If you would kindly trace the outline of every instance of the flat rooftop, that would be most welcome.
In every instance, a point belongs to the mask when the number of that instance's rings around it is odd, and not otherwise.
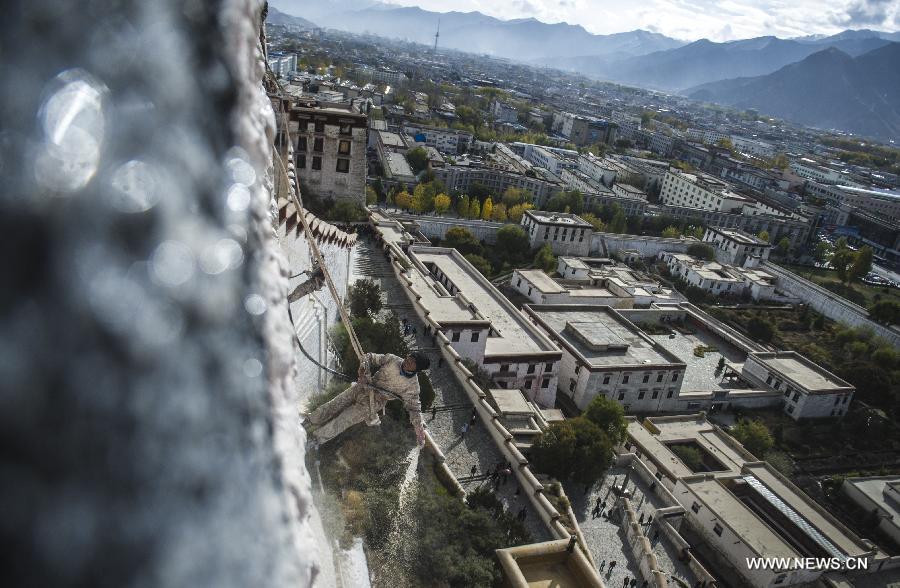
[[[709,230],[715,233],[717,233],[729,239],[739,243],[749,245],[770,247],[771,244],[754,235],[738,230],[710,227]]]
[[[562,293],[567,290],[544,272],[540,270],[517,270],[515,271],[528,281],[541,292],[546,293]]]
[[[572,213],[550,212],[535,210],[528,210],[524,213],[533,218],[538,222],[544,224],[549,224],[592,228],[591,224]]]
[[[384,155],[385,160],[388,164],[390,171],[393,176],[405,176],[414,177],[415,175],[404,155],[400,153],[387,151]]]
[[[875,477],[847,478],[843,482],[854,487],[886,513],[892,514],[895,524],[900,524],[900,504],[885,496],[885,492],[892,488],[900,490],[900,476],[879,476]]]
[[[379,130],[378,132],[381,143],[386,146],[389,147],[405,149],[407,145],[403,138],[399,134],[385,130]]]
[[[676,356],[667,352],[642,331],[609,306],[565,305],[527,305],[523,308],[530,314],[567,349],[593,368],[630,368],[639,369],[657,366],[683,365]]]
[[[409,248],[408,255],[428,268],[433,268],[441,273],[474,304],[480,314],[490,320],[492,331],[486,342],[485,357],[515,354],[560,353],[551,341],[536,327],[460,254],[454,249],[439,247],[426,247],[414,246]],[[443,322],[443,311],[447,304],[436,300],[437,296],[427,298],[423,295],[422,302],[436,321]],[[431,273],[426,277],[419,272],[411,272],[420,276],[422,280],[435,281]],[[417,290],[422,293],[423,288],[417,284]],[[430,284],[426,289],[436,292]],[[438,308],[432,309],[431,304],[438,304]],[[455,317],[461,315],[457,310]]]
[[[533,411],[532,407],[528,402],[520,390],[514,389],[491,389],[487,392],[497,406],[500,413],[504,415],[511,414],[524,414],[531,415]]]
[[[821,367],[797,353],[788,351],[780,351],[778,352],[759,352],[751,354],[759,361],[806,390],[811,391],[828,391],[845,388],[849,390],[853,388],[850,384],[835,376]]]

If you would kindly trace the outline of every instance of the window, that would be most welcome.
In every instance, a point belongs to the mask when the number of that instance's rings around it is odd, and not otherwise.
[[[553,367],[553,364],[551,363],[546,363],[545,366],[545,372],[549,372],[552,371]]]
[[[501,364],[500,369],[501,372],[505,372],[509,371],[509,364]]]
[[[480,333],[478,332],[473,332],[471,336],[471,342],[478,342],[479,340]]]
[[[297,167],[301,169],[305,169],[306,167],[306,155],[302,154],[297,156]]]
[[[773,376],[771,375],[770,374],[767,378],[766,383],[769,385],[771,385],[773,381]]]
[[[794,406],[790,405],[787,407],[787,411],[790,415],[791,414],[794,412]]]
[[[452,342],[458,342],[460,339],[460,332],[456,331],[453,331],[452,334],[452,339],[451,337]]]
[[[646,394],[646,390],[640,390],[638,395],[638,399],[640,400],[644,398]]]
[[[841,400],[841,397],[836,395],[834,404],[836,405],[840,404]]]
[[[322,168],[322,158],[318,156],[314,156],[312,159],[312,169],[315,170],[321,170]]]
[[[298,151],[306,151],[308,147],[307,146],[307,138],[305,137],[300,137],[298,140]]]
[[[570,392],[573,391],[576,385],[576,380],[574,379],[570,379],[569,390]]]
[[[664,373],[659,373],[657,377],[657,381],[658,383],[663,381]]]
[[[345,135],[349,135],[351,134],[352,126],[350,123],[341,123],[340,126],[340,134]]]
[[[794,392],[792,400],[794,401],[792,402],[796,402],[798,401],[800,396],[798,392]]]
[[[660,391],[658,389],[654,389],[652,392],[652,399],[657,399]]]
[[[317,120],[316,122],[315,120],[315,132],[318,133],[323,133],[325,129],[325,122],[321,120]]]
[[[603,379],[603,383],[604,385],[609,384],[610,379],[610,375],[605,375]]]
[[[338,147],[338,153],[342,155],[349,155],[351,151],[351,141],[341,140]]]
[[[651,373],[645,373],[642,381],[643,383],[647,383],[649,382],[650,374]]]
[[[527,374],[534,374],[536,369],[536,365],[534,364],[529,364],[527,370]],[[576,368],[576,372],[577,374],[577,370]]]
[[[517,286],[521,286],[521,278],[519,278],[517,282]]]
[[[671,389],[668,389],[666,398],[672,398],[674,394],[674,389],[670,388]]]
[[[547,389],[549,386],[550,378],[543,378],[541,386],[542,389]]]
[[[692,503],[691,509],[695,514],[699,512],[701,507],[699,503],[695,502]]]
[[[336,165],[336,172],[343,173],[349,173],[350,161],[349,159],[338,158]]]
[[[723,532],[723,528],[721,524],[717,523],[714,526],[713,531],[717,536],[721,536]]]
[[[618,400],[624,400],[625,396],[625,394],[624,392],[620,392],[618,396]]]
[[[627,384],[628,383],[630,378],[630,374],[625,374],[623,377],[622,383],[625,384]]]
[[[672,381],[673,383],[678,381],[679,375],[678,371],[673,374]]]
[[[324,138],[320,137],[315,137],[314,142],[313,151],[321,153],[323,150]]]

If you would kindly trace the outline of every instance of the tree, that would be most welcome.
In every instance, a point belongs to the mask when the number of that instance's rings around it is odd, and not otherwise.
[[[443,186],[438,182],[422,182],[417,185],[414,190],[413,201],[413,209],[419,212],[425,212],[433,210],[434,206],[434,199],[438,193],[438,189]]]
[[[774,445],[774,440],[765,424],[758,420],[741,420],[732,430],[733,435],[750,453],[759,458],[765,457],[766,452]]]
[[[773,339],[775,330],[771,323],[758,317],[751,317],[747,324],[747,330],[749,335],[756,340],[763,343],[769,343]]]
[[[842,283],[846,284],[849,280],[850,274],[850,266],[853,264],[855,256],[853,251],[849,249],[846,238],[840,238],[837,242],[833,252],[831,256],[830,263],[835,270]]]
[[[468,217],[474,219],[480,218],[481,207],[478,198],[472,198],[471,200]]]
[[[493,210],[491,216],[491,220],[498,222],[507,222],[507,206],[503,203],[498,203],[493,206]]]
[[[766,242],[769,242],[770,238],[768,231],[764,230],[762,230],[757,236],[759,237],[758,238]]]
[[[866,276],[872,270],[873,250],[868,246],[863,246],[856,252],[852,263],[849,270],[849,281],[858,280]]]
[[[488,197],[484,202],[481,212],[481,218],[484,220],[490,220],[493,210],[493,205],[492,198]]]
[[[489,277],[492,273],[492,268],[490,262],[482,256],[473,254],[463,255],[480,273],[486,277]]]
[[[782,237],[779,241],[775,248],[776,254],[781,257],[785,257],[789,252],[790,244],[788,237]]]
[[[366,204],[371,205],[376,204],[378,200],[378,196],[377,193],[373,187],[367,184],[365,192],[366,194]]]
[[[407,151],[406,158],[415,174],[417,174],[424,170],[428,165],[428,153],[426,149],[422,147],[416,147]]]
[[[524,203],[522,204],[518,204],[508,209],[508,217],[511,222],[519,223],[525,211],[533,208],[533,205],[529,203]]]
[[[351,317],[356,318],[367,317],[371,315],[377,315],[382,307],[381,290],[379,285],[375,281],[368,279],[358,279],[349,289],[347,295],[349,308]]]
[[[597,425],[600,429],[606,433],[612,443],[616,445],[625,440],[627,424],[625,420],[623,408],[621,404],[602,395],[598,395],[590,402],[584,412],[584,417]]]
[[[613,444],[606,433],[591,421],[584,417],[577,417],[553,424],[537,438],[531,449],[531,458],[537,470],[561,480],[570,479],[578,483],[589,485],[595,483],[607,469],[612,456]]]
[[[479,240],[467,229],[460,227],[451,227],[447,232],[444,238],[443,245],[450,248],[454,248],[464,255],[470,254],[479,255],[482,253],[482,246]]]
[[[468,216],[470,205],[470,197],[467,195],[458,197],[456,205],[456,209],[457,215],[463,218],[469,217]]]
[[[626,217],[623,209],[618,204],[614,204],[615,211],[609,225],[609,232],[616,233],[622,233],[625,231],[627,224]]]
[[[523,202],[530,201],[530,194],[526,191],[520,188],[514,187],[508,187],[502,195],[502,202],[509,208]]]
[[[687,254],[702,259],[710,261],[715,258],[715,251],[711,246],[704,243],[693,243],[687,247]]]
[[[699,450],[695,447],[683,444],[679,444],[671,447],[672,452],[691,470],[695,473],[704,469],[702,456]]]
[[[530,246],[527,233],[520,225],[508,224],[498,230],[495,251],[500,259],[513,265],[517,264],[523,260],[530,250]]]
[[[598,218],[595,214],[591,213],[586,213],[581,215],[581,218],[592,225],[594,231],[604,231],[604,224],[602,220]]]
[[[451,202],[450,198],[447,194],[441,193],[436,196],[434,200],[434,208],[437,213],[442,215],[448,211]]]
[[[548,273],[554,272],[558,265],[556,257],[553,253],[551,245],[547,242],[537,252],[534,259],[534,265]]]
[[[395,202],[398,207],[402,209],[410,209],[412,206],[412,197],[407,191],[403,190],[397,194],[395,198]]]
[[[813,255],[816,260],[821,263],[828,261],[833,249],[830,243],[827,241],[822,240],[817,243],[814,249]]]
[[[680,232],[677,226],[669,226],[662,231],[661,236],[664,238],[676,238],[680,236]]]
[[[876,303],[869,308],[869,314],[870,318],[876,321],[887,325],[900,324],[900,304],[892,300],[883,300]]]

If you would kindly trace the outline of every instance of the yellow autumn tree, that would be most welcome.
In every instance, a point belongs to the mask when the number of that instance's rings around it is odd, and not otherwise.
[[[498,222],[506,222],[507,218],[507,208],[505,204],[501,202],[494,205],[493,210],[491,216],[491,220]]]
[[[485,201],[482,207],[481,212],[481,218],[484,220],[490,220],[493,210],[493,203],[491,197],[488,197]]]
[[[398,207],[404,209],[408,209],[412,207],[412,197],[408,192],[404,190],[399,193],[395,196],[395,202]]]
[[[471,201],[469,211],[469,218],[476,219],[480,218],[481,208],[479,200],[476,198],[472,198]]]
[[[437,213],[442,215],[449,210],[451,202],[450,198],[447,194],[441,193],[435,197],[434,202],[434,208]]]
[[[516,223],[520,222],[523,215],[525,211],[534,208],[532,204],[524,203],[513,206],[508,209],[507,215],[509,220]]]

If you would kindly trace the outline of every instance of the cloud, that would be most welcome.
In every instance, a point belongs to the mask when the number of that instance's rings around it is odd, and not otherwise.
[[[900,12],[900,0],[855,0],[847,8],[840,23],[846,26],[896,26],[897,17]]]

